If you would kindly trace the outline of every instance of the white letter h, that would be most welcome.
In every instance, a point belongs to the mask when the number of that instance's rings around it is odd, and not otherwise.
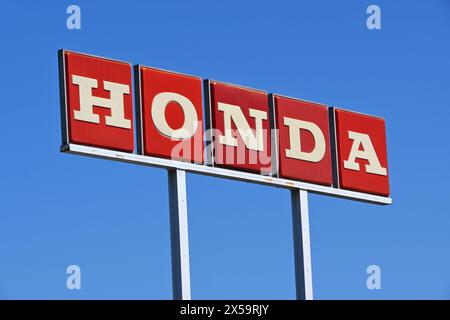
[[[131,128],[131,121],[124,116],[124,102],[123,95],[131,93],[128,85],[113,82],[103,81],[103,85],[104,89],[110,92],[110,99],[92,96],[92,89],[98,87],[98,83],[96,79],[89,78],[72,74],[72,83],[79,86],[80,111],[74,110],[74,119],[94,123],[100,123],[99,119],[99,115],[93,113],[93,106],[97,106],[111,109],[111,115],[105,117],[105,121],[106,125],[129,129]]]

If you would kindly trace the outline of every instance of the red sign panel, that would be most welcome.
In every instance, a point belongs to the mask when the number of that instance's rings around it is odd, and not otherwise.
[[[329,109],[323,105],[278,95],[269,95],[263,91],[215,81],[204,81],[207,118],[207,136],[211,141],[212,150],[205,150],[212,160],[207,164],[228,168],[329,186],[384,196],[390,195],[388,170],[385,124],[383,119],[339,109]],[[59,54],[63,131],[63,145],[77,144],[134,153],[134,125],[132,99],[132,74],[130,64],[109,59],[61,50]],[[135,66],[135,76],[138,129],[138,149],[141,154],[202,164],[204,163],[203,99],[201,78],[142,66]]]
[[[138,71],[140,80],[140,105],[142,126],[143,154],[198,163],[203,163],[203,144],[202,82],[200,78],[141,66]]]
[[[233,85],[209,81],[211,122],[214,130],[213,137],[214,155],[213,157],[214,165],[267,174],[271,174],[271,160],[270,131],[268,105],[268,96],[265,92]]]
[[[338,158],[339,182],[340,187],[346,189],[377,194],[385,196],[389,196],[389,186],[385,123],[384,119],[343,110],[339,109],[335,109],[335,118]]]
[[[327,185],[332,185],[332,179],[330,143],[328,109],[326,106],[314,103],[281,96],[274,95],[273,99],[276,129],[278,129],[279,161],[279,175],[280,177]]]
[[[134,147],[131,66],[127,63],[81,54],[66,51],[62,54],[65,76],[65,90],[67,131],[69,143],[81,144],[129,152],[133,152]]]

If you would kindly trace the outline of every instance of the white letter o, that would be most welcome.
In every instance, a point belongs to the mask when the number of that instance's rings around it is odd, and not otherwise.
[[[158,131],[163,135],[173,139],[183,140],[184,139],[190,139],[196,132],[198,125],[196,109],[190,100],[184,96],[173,92],[163,92],[156,95],[153,100],[151,110],[152,119]],[[184,122],[181,128],[174,130],[168,124],[165,117],[165,112],[167,105],[172,102],[175,102],[181,106],[184,114]]]

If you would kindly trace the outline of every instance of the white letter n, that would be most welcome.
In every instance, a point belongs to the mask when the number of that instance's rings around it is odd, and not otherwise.
[[[249,109],[249,116],[255,119],[255,134],[253,131],[239,106],[218,102],[218,110],[224,112],[224,130],[225,135],[220,135],[219,138],[220,143],[231,146],[237,146],[238,144],[237,139],[233,136],[233,132],[231,124],[231,120],[234,122],[240,135],[241,136],[246,147],[251,150],[264,151],[263,129],[262,122],[263,120],[267,120],[267,113],[263,111],[255,109]]]

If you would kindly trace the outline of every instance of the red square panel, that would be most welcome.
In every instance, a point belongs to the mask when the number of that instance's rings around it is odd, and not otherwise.
[[[337,140],[339,183],[341,188],[387,196],[389,195],[389,184],[386,141],[386,132],[384,119],[339,109],[335,109],[335,120]]]
[[[70,143],[80,144],[129,152],[133,152],[134,148],[131,69],[130,64],[72,52],[63,51],[66,93],[66,112],[68,128],[68,138]]]
[[[271,157],[270,132],[268,102],[268,97],[267,93],[256,90],[214,81],[210,81],[209,85],[210,97],[211,118],[212,126],[215,130],[213,143],[214,147],[214,164],[218,166],[226,167],[265,174],[271,173]]]
[[[310,102],[274,95],[273,98],[276,128],[278,129],[279,159],[279,173],[280,177],[328,185],[332,185],[332,177],[328,109],[326,106]]]
[[[203,163],[203,138],[202,83],[201,78],[140,66],[138,71],[140,75],[141,109],[143,145],[144,154],[153,156],[199,163]]]

